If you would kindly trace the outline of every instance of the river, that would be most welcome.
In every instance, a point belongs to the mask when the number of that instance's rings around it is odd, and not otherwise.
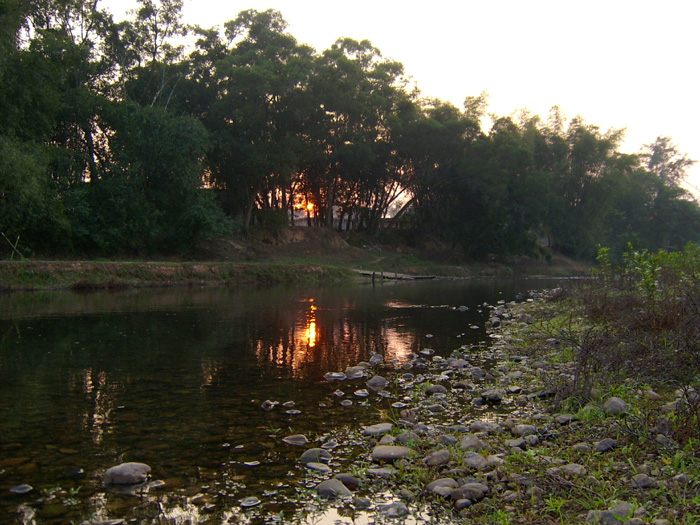
[[[380,421],[382,400],[371,403],[349,391],[342,397],[335,391],[344,385],[323,379],[328,371],[340,371],[379,352],[390,367],[407,360],[408,355],[428,347],[445,356],[455,348],[477,344],[485,339],[486,304],[525,298],[528,290],[552,287],[555,280],[475,280],[262,289],[213,287],[135,290],[85,293],[63,292],[0,295],[0,523],[95,523],[121,520],[161,524],[275,521],[295,510],[294,498],[305,485],[305,471],[297,462],[300,451],[281,442],[283,436],[300,433],[317,440],[332,429]],[[105,490],[100,479],[106,468],[128,460],[149,463],[159,485],[137,494],[122,494]],[[257,497],[262,502],[249,511],[240,506],[242,498]],[[33,490],[21,495],[10,490],[26,484]],[[260,408],[265,400],[273,401],[271,411]],[[349,398],[351,406],[340,405]]]

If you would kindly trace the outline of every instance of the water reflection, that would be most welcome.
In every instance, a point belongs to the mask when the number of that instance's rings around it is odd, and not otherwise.
[[[501,283],[433,283],[372,287],[254,290],[206,289],[136,291],[83,295],[65,293],[0,297],[0,523],[15,522],[20,504],[32,505],[37,493],[60,488],[77,491],[79,505],[61,504],[59,523],[121,517],[141,523],[195,523],[207,519],[239,519],[239,498],[293,489],[303,471],[296,470],[298,451],[281,447],[278,432],[287,429],[317,437],[331,420],[337,425],[367,423],[378,415],[355,405],[352,409],[341,408],[332,392],[337,387],[323,381],[323,375],[369,359],[372,352],[383,354],[386,362],[404,359],[428,345],[445,356],[456,347],[476,341],[484,334],[467,327],[484,322],[474,306],[499,299],[497,292],[508,288]],[[151,491],[142,498],[105,493],[100,482],[103,470],[122,461],[141,461],[152,465],[155,477],[166,480],[166,489]],[[266,399],[294,402],[301,415],[293,416],[280,409],[264,412],[259,405]],[[35,486],[34,499],[11,499],[7,488],[24,483]],[[512,290],[521,291],[537,285],[523,282]],[[267,497],[274,507],[284,498]],[[461,304],[470,305],[470,311],[458,311]],[[245,465],[259,460],[259,468]]]

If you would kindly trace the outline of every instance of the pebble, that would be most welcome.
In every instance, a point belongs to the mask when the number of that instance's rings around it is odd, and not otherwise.
[[[407,457],[411,454],[411,449],[404,446],[395,446],[377,445],[372,451],[372,457],[373,461],[393,461]]]
[[[248,497],[239,501],[241,507],[246,508],[248,508],[256,506],[260,504],[262,502],[256,497]]]
[[[300,462],[305,465],[311,462],[322,462],[327,463],[331,461],[333,457],[328,451],[322,448],[314,448],[307,450],[301,455]]]
[[[424,459],[426,466],[433,467],[437,467],[446,465],[451,459],[451,455],[449,451],[445,449],[436,451],[430,454],[426,457]]]
[[[403,502],[395,502],[388,504],[382,505],[378,508],[380,513],[388,518],[401,518],[409,515],[409,510]]]
[[[352,493],[339,479],[334,478],[326,480],[318,484],[315,488],[316,492],[322,497],[329,499],[341,498],[345,497],[352,496]]]
[[[363,435],[379,435],[384,434],[390,432],[393,428],[393,423],[380,423],[363,428]]]
[[[291,435],[284,438],[282,440],[284,443],[296,446],[302,446],[309,443],[308,439],[304,435],[299,434],[295,435]]]
[[[10,492],[14,494],[21,495],[26,494],[32,491],[33,489],[34,488],[30,485],[26,484],[22,484],[13,487],[9,489]]]
[[[605,438],[599,442],[594,445],[594,451],[600,453],[608,452],[617,446],[617,442],[610,438]]]

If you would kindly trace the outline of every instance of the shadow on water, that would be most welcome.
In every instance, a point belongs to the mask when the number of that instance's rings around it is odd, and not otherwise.
[[[251,496],[265,501],[252,512],[267,515],[291,511],[288,502],[298,492],[305,473],[296,460],[302,450],[282,443],[281,438],[292,433],[306,434],[313,441],[333,429],[379,421],[379,412],[356,399],[351,407],[343,407],[334,392],[340,385],[323,380],[324,373],[368,360],[372,353],[382,353],[386,363],[405,361],[407,355],[430,346],[443,356],[459,346],[474,344],[484,338],[485,303],[508,300],[529,289],[552,286],[553,281],[447,281],[316,288],[232,289],[220,288],[143,290],[81,294],[65,292],[0,296],[0,508],[0,523],[88,523],[121,518],[146,523],[217,523],[243,516],[239,500]],[[107,492],[101,485],[101,475],[107,467],[126,461],[142,461],[152,466],[154,478],[166,482],[128,494]],[[28,494],[13,494],[10,489],[24,483],[34,487]],[[261,403],[269,399],[280,403],[268,412],[261,408]]]

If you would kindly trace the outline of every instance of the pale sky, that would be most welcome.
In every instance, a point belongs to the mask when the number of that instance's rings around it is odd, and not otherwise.
[[[524,108],[546,120],[551,106],[558,105],[567,117],[582,116],[587,123],[599,126],[602,130],[626,128],[626,140],[621,150],[632,154],[661,135],[670,136],[680,152],[699,162],[690,171],[689,183],[700,188],[700,108],[698,82],[700,2],[689,0],[585,0],[434,0],[423,2],[384,0],[325,1],[313,0],[184,0],[184,21],[209,28],[235,18],[240,11],[251,8],[260,11],[270,8],[280,11],[289,25],[288,30],[297,40],[323,52],[339,37],[370,40],[384,57],[399,61],[424,95],[449,101],[461,109],[465,96],[476,96],[485,90],[489,95],[489,111],[504,117]],[[100,5],[110,10],[118,20],[137,4],[135,0],[103,0]]]

